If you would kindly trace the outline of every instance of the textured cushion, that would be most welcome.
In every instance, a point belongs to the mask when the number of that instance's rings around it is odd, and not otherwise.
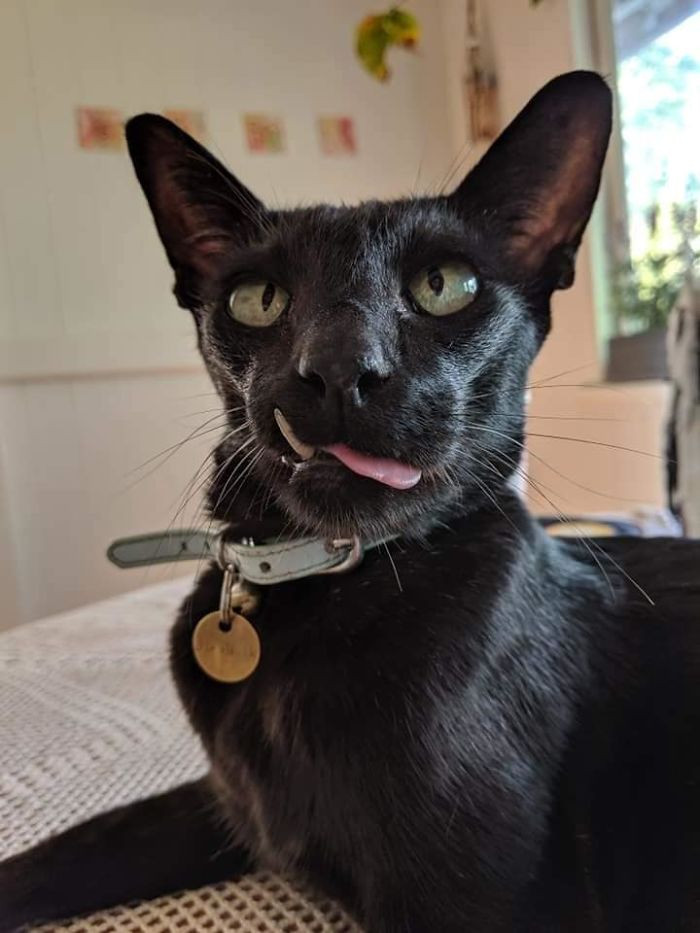
[[[167,633],[178,605],[192,583],[182,578],[9,630],[0,637],[0,858],[5,858],[54,833],[105,810],[159,792],[201,775],[206,767],[204,756],[182,713],[167,669]],[[218,884],[127,908],[119,908],[49,929],[60,931],[120,931],[158,933],[174,931],[227,931],[265,933],[272,931],[327,933],[358,930],[334,903],[322,899],[292,881],[261,873],[235,883]]]

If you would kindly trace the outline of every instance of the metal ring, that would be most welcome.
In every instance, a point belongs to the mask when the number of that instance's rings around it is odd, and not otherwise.
[[[226,625],[230,625],[232,612],[231,601],[231,591],[237,579],[237,572],[234,564],[228,564],[224,569],[224,573],[220,597],[220,603],[219,608],[221,616],[221,621]]]
[[[361,540],[358,535],[353,535],[352,538],[344,539],[334,539],[328,542],[331,548],[336,551],[344,548],[349,549],[345,558],[339,563],[331,567],[317,572],[320,574],[327,574],[342,573],[350,570],[357,566],[363,559],[364,552]]]
[[[230,562],[226,562],[225,555],[226,542],[223,534],[219,534],[217,540],[216,560],[220,568],[225,571]]]

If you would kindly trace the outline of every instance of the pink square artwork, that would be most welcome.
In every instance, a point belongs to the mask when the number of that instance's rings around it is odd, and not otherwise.
[[[203,111],[184,109],[167,109],[163,111],[163,115],[174,123],[180,128],[199,141],[205,141],[206,137],[206,125]]]
[[[282,119],[272,115],[247,113],[243,115],[243,121],[246,140],[249,151],[253,153],[282,153],[285,148],[284,128]]]
[[[327,155],[352,155],[356,153],[357,149],[355,134],[354,122],[351,117],[343,116],[320,116],[318,120],[319,139],[322,152]]]
[[[124,132],[124,119],[121,112],[112,108],[78,107],[76,111],[78,142],[81,148],[91,150],[121,151],[125,146]]]

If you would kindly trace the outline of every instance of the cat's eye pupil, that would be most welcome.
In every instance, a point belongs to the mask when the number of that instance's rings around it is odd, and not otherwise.
[[[424,268],[409,284],[408,290],[409,300],[415,310],[437,317],[444,317],[464,310],[474,299],[478,290],[478,282],[474,271],[468,262],[461,261],[446,262],[441,265]]]
[[[274,298],[276,289],[273,283],[268,282],[263,292],[261,301],[262,301],[263,310],[267,311],[269,308]]]
[[[435,295],[438,296],[442,293],[445,283],[444,276],[438,268],[429,270],[427,280],[429,286]]]
[[[274,323],[289,306],[291,299],[290,295],[281,287],[272,282],[263,280],[244,282],[234,289],[229,299],[229,310],[233,319],[246,326],[264,328]]]

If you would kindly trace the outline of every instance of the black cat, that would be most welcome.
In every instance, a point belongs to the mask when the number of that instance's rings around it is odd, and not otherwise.
[[[172,633],[172,667],[183,703],[212,760],[209,778],[91,820],[0,866],[3,930],[232,876],[260,864],[299,872],[346,903],[369,932],[700,931],[700,543],[623,538],[586,544],[548,539],[510,488],[523,443],[523,399],[528,369],[550,326],[550,295],[573,282],[574,256],[596,196],[610,128],[612,96],[599,76],[578,71],[553,80],[532,100],[451,196],[270,212],[200,145],[159,116],[138,116],[127,125],[130,152],[175,275],[178,302],[193,311],[203,358],[230,417],[230,431],[219,446],[209,505],[233,538],[357,537],[365,542],[396,536],[396,577],[382,548],[369,550],[360,566],[340,576],[315,575],[261,589],[261,606],[252,619],[263,649],[257,670],[239,684],[222,684],[204,674],[192,655],[192,627],[218,605],[223,573],[213,565],[184,604]]]

